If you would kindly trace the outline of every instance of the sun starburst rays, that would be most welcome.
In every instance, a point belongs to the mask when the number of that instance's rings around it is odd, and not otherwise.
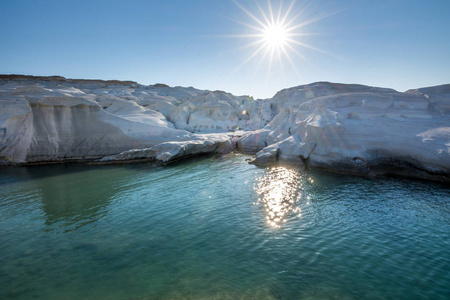
[[[284,2],[280,1],[278,7],[274,7],[270,0],[267,0],[267,7],[263,7],[260,2],[254,1],[256,7],[254,13],[236,1],[234,1],[235,5],[243,11],[250,19],[250,23],[243,22],[242,20],[236,20],[237,23],[245,26],[253,32],[234,36],[252,40],[240,48],[246,48],[253,47],[254,50],[235,71],[237,71],[256,57],[260,56],[256,69],[259,69],[264,62],[268,63],[267,68],[268,71],[267,76],[271,73],[272,67],[276,62],[283,72],[284,61],[287,61],[288,65],[293,68],[296,74],[300,75],[292,55],[296,56],[302,60],[306,60],[300,49],[305,48],[326,54],[330,54],[325,51],[298,40],[303,36],[313,35],[314,34],[301,31],[305,26],[317,21],[319,18],[302,20],[309,5],[302,7],[299,11],[294,14],[296,1],[291,1],[287,8],[282,6]]]

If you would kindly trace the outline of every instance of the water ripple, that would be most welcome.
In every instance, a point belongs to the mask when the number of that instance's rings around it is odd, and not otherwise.
[[[116,166],[45,166],[21,170],[1,171],[0,176],[0,284],[0,299],[217,299],[444,299],[449,297],[450,267],[450,189],[437,184],[404,180],[384,179],[371,180],[312,172],[306,173],[293,168],[280,167],[260,169],[246,163],[245,156],[232,154],[225,157],[206,157],[157,168],[144,164]]]

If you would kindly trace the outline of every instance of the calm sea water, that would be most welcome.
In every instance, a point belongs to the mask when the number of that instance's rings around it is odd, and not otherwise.
[[[102,166],[63,165],[0,169],[0,299],[450,299],[450,189],[442,184],[394,179],[368,179],[316,173],[305,173],[293,168],[262,169],[246,163],[244,155],[231,154],[223,157],[206,157],[157,168],[146,164]]]

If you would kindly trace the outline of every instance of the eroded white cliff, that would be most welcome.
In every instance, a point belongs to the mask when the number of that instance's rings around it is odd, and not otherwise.
[[[40,162],[71,161],[89,161],[114,156],[126,151],[147,149],[158,145],[173,146],[181,142],[188,151],[180,152],[163,150],[152,158],[166,162],[171,159],[162,153],[173,153],[173,160],[182,156],[211,152],[226,146],[222,144],[230,140],[230,130],[258,128],[268,121],[269,117],[264,118],[264,109],[260,109],[257,102],[247,96],[239,97],[219,91],[202,91],[191,88],[171,87],[163,85],[145,86],[132,82],[89,80],[71,80],[60,77],[4,76],[0,79],[0,164],[18,164]],[[216,133],[208,136],[203,133]]]
[[[109,162],[144,159],[166,162],[192,155],[215,152],[226,153],[236,148],[244,153],[257,154],[253,162],[260,165],[283,162],[294,163],[310,168],[318,168],[343,172],[373,175],[389,173],[448,181],[450,172],[450,85],[417,89],[401,93],[391,89],[322,82],[286,89],[277,93],[272,99],[256,100],[247,96],[236,96],[220,91],[203,91],[192,88],[170,87],[160,84],[145,86],[132,82],[66,79],[61,77],[4,76],[0,77],[0,164],[20,164],[59,161],[96,161]]]
[[[278,113],[266,127],[259,131],[246,133],[238,142],[242,151],[251,153],[257,151],[254,163],[262,165],[276,161],[282,161],[302,163],[311,168],[319,168],[351,173],[375,174],[386,173],[409,175],[423,178],[440,177],[444,179],[450,174],[450,142],[449,95],[450,85],[435,87],[400,93],[393,90],[354,85],[349,85],[326,83],[317,83],[309,85],[296,87],[279,92],[271,101]]]

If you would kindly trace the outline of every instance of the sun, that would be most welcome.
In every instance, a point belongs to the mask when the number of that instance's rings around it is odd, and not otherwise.
[[[308,6],[303,7],[294,0],[289,2],[289,6],[283,6],[283,1],[277,1],[278,7],[273,7],[271,0],[259,1],[254,0],[252,9],[248,9],[242,5],[237,0],[233,0],[234,4],[244,12],[249,18],[249,22],[245,22],[241,19],[233,21],[247,27],[246,33],[232,36],[232,37],[245,38],[249,42],[241,48],[253,47],[255,49],[233,73],[235,73],[250,61],[257,57],[261,57],[257,67],[268,61],[268,74],[271,72],[272,64],[277,61],[283,69],[284,63],[281,61],[286,60],[298,75],[300,75],[292,56],[294,55],[303,60],[308,62],[302,52],[302,48],[306,48],[326,54],[330,54],[322,50],[309,45],[301,40],[302,37],[314,34],[305,32],[305,27],[310,24],[316,22],[322,18],[305,19],[305,12],[308,8]],[[262,6],[261,3],[267,3],[267,6]],[[251,6],[251,0],[247,5]]]
[[[264,28],[264,32],[262,34],[262,38],[267,46],[271,48],[284,48],[288,42],[289,40],[288,36],[288,32],[285,27],[284,27],[280,24],[272,24]]]

